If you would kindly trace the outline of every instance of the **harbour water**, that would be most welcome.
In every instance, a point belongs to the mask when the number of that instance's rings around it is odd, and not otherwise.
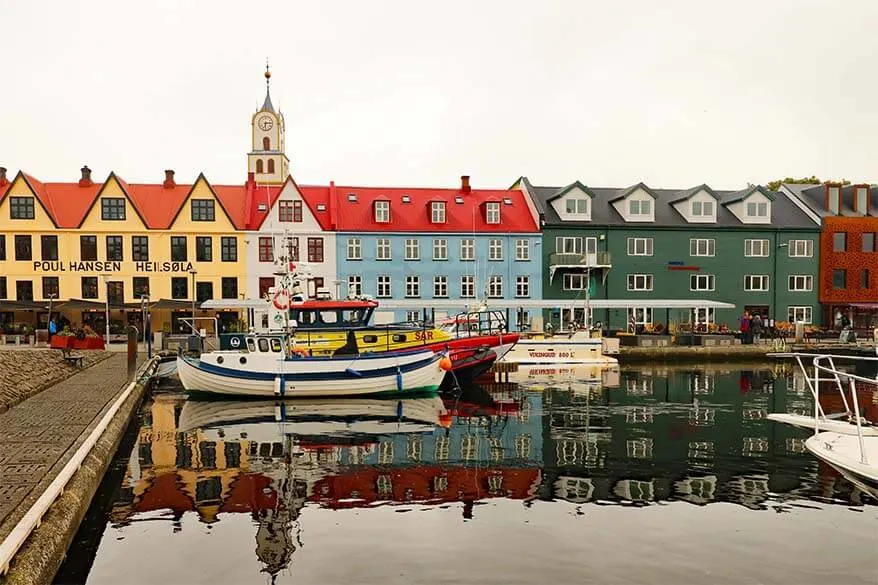
[[[873,584],[878,582],[878,503],[810,455],[804,447],[805,432],[764,419],[769,412],[811,412],[813,405],[804,380],[791,367],[712,366],[626,368],[614,375],[554,368],[522,373],[518,383],[468,390],[460,396],[402,401],[320,401],[280,406],[271,401],[220,402],[192,401],[173,387],[160,388],[143,404],[138,421],[118,454],[56,579],[60,583],[359,583],[682,583]],[[864,407],[874,409],[878,395],[861,396]]]

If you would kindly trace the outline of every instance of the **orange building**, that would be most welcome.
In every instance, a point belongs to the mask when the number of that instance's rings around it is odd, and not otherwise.
[[[837,327],[842,315],[847,316],[855,328],[870,330],[878,326],[878,185],[826,183],[822,185],[783,185],[783,189],[790,194],[816,219],[821,220],[818,291],[826,326]]]

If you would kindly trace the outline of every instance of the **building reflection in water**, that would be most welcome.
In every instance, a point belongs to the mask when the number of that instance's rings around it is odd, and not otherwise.
[[[754,509],[783,510],[787,502],[802,498],[858,504],[862,495],[827,466],[820,465],[803,448],[807,433],[766,420],[768,412],[812,413],[813,405],[807,385],[794,369],[780,366],[773,369],[742,370],[715,368],[624,370],[610,378],[598,376],[584,382],[566,378],[563,372],[539,383],[539,375],[524,377],[519,385],[494,385],[491,392],[476,390],[460,399],[344,400],[277,403],[270,401],[188,401],[176,394],[158,394],[142,408],[142,426],[110,518],[118,525],[137,520],[138,513],[166,510],[177,531],[183,514],[193,511],[207,525],[221,520],[224,514],[249,514],[256,525],[255,552],[265,572],[273,576],[288,567],[295,550],[302,545],[301,509],[307,505],[336,509],[407,504],[434,505],[459,502],[464,520],[472,520],[476,501],[499,497],[530,503],[537,499],[639,505],[673,499],[703,505],[719,501],[732,502]],[[874,394],[863,393],[861,403],[868,417],[876,416]],[[825,408],[835,408],[833,395],[827,392]]]

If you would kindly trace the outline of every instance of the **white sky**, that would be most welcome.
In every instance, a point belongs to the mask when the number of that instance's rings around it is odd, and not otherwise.
[[[878,2],[870,0],[644,1],[368,1],[97,1],[11,2],[0,2],[3,89],[0,93],[0,166],[28,171],[44,181],[76,180],[85,162],[101,180],[112,169],[129,181],[161,181],[165,167],[176,169],[178,181],[191,181],[202,169],[212,183],[244,182],[251,114],[264,98],[264,60],[272,60],[272,100],[285,114],[292,173],[299,183],[389,186],[456,186],[462,173],[471,175],[473,187],[506,187],[524,173],[536,184],[564,185],[578,179],[591,186],[627,186],[641,180],[654,187],[688,187],[704,182],[721,189],[793,175],[878,181]]]

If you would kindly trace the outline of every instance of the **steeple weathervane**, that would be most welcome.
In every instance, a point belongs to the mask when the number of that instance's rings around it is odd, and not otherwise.
[[[270,94],[269,87],[271,74],[269,66],[268,59],[266,59],[266,69],[264,74],[266,81],[266,95],[264,103],[260,111],[275,112],[270,98]]]

